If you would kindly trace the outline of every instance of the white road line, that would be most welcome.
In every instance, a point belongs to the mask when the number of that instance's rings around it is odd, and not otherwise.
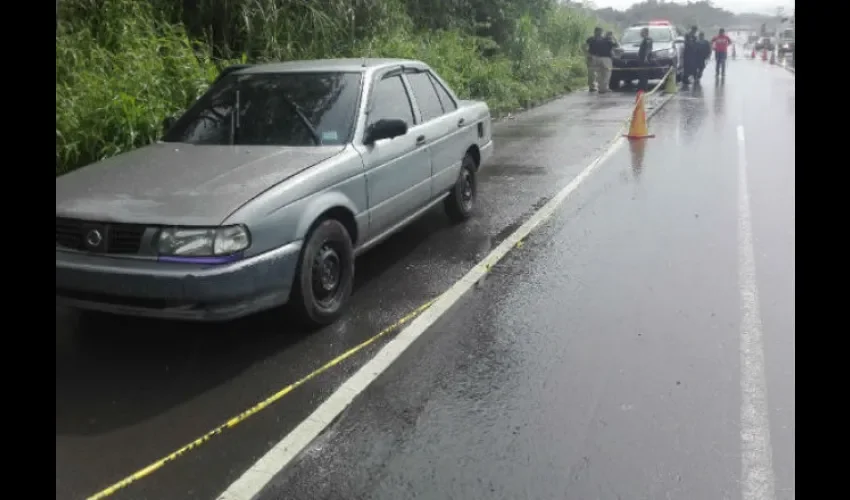
[[[742,474],[742,500],[775,500],[775,481],[772,463],[772,452],[768,412],[763,333],[755,271],[755,263],[750,203],[748,189],[745,134],[743,126],[739,125],[737,129],[738,157],[738,272],[741,306],[740,347],[741,381],[741,413],[740,418]]]
[[[617,138],[610,142],[608,148],[522,225],[437,299],[434,304],[415,319],[344,383],[306,419],[302,422],[238,479],[219,495],[218,500],[251,500],[282,470],[349,406],[351,402],[375,380],[467,292],[485,277],[491,267],[501,259],[516,245],[553,214],[560,205],[603,163],[614,154],[625,141],[621,136],[622,128],[618,131]],[[648,119],[661,109],[674,95],[663,98],[647,115]],[[653,91],[659,89],[660,83]]]

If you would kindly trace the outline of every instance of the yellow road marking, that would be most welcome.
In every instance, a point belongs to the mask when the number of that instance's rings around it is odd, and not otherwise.
[[[295,389],[354,355],[380,338],[398,329],[423,312],[437,300],[432,299],[406,315],[396,322],[365,341],[346,351],[323,365],[314,371],[287,386],[250,408],[229,419],[224,423],[178,449],[95,494],[89,496],[86,500],[99,500],[110,496],[129,485],[147,476],[190,451],[209,441],[216,436],[235,426],[281,399]]]

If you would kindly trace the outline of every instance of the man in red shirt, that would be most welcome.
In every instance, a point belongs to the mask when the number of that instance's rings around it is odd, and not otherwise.
[[[712,38],[711,42],[715,52],[715,77],[720,79],[721,75],[725,80],[725,76],[727,53],[728,47],[732,45],[732,41],[725,33],[725,31],[722,27],[719,31],[718,35]]]

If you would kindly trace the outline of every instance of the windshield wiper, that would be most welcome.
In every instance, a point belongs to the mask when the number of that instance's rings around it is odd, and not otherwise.
[[[315,127],[303,111],[301,107],[297,103],[285,96],[283,96],[284,101],[291,106],[299,118],[302,122],[309,130],[314,141],[317,146],[321,144],[321,138],[317,131]]]

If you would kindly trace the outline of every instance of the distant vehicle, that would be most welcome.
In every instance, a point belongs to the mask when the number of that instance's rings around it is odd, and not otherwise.
[[[755,45],[761,37],[757,35],[751,35],[749,36],[748,36],[746,44],[749,45]]]
[[[795,30],[792,28],[781,31],[779,35],[777,45],[777,49],[778,55],[783,56],[790,53],[793,53],[794,49],[795,39]]]
[[[354,285],[355,258],[441,202],[453,222],[469,219],[476,204],[478,170],[493,154],[490,110],[485,102],[460,100],[428,65],[420,61],[390,59],[341,59],[279,63],[237,68],[215,83],[189,110],[167,128],[163,141],[84,167],[56,179],[56,301],[80,309],[140,316],[206,321],[232,319],[287,303],[311,327],[331,323],[341,315]]]
[[[773,40],[769,37],[760,37],[755,44],[755,50],[760,51],[764,50],[771,51],[775,50],[775,44]]]
[[[683,58],[684,38],[680,37],[672,24],[666,21],[651,21],[647,23],[634,24],[625,30],[622,37],[619,41],[620,46],[614,53],[612,74],[609,86],[613,89],[618,88],[622,82],[631,82],[638,79],[638,74],[635,69],[641,67],[638,60],[638,49],[642,40],[640,36],[641,29],[645,27],[649,29],[649,35],[653,42],[653,54],[648,80],[658,80],[664,77],[669,68],[673,66],[677,81],[681,81],[684,70]]]

